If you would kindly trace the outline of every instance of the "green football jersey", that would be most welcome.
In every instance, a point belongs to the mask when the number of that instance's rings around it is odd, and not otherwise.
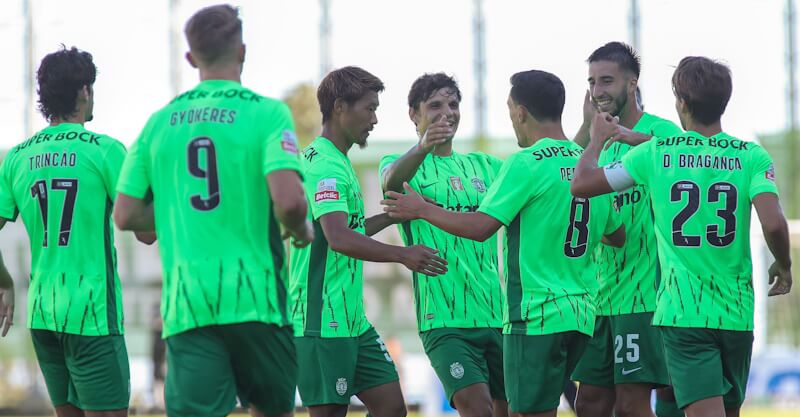
[[[573,198],[570,192],[570,183],[578,160],[583,151],[581,147],[569,141],[544,138],[533,145],[514,154],[506,161],[478,210],[498,220],[507,226],[506,264],[505,272],[507,305],[504,311],[504,334],[542,335],[568,331],[577,331],[591,336],[594,330],[595,312],[596,270],[591,254],[604,235],[612,233],[620,227],[622,221],[613,211],[610,195],[589,199]]]
[[[766,151],[757,144],[741,141],[723,132],[708,138],[691,131],[677,136],[655,139],[634,149],[623,157],[622,164],[636,182],[648,187],[652,197],[661,272],[661,278],[653,324],[665,326],[708,328],[730,330],[753,330],[754,301],[749,233],[750,227],[751,201],[757,194],[767,192],[777,193],[772,162]]]
[[[423,220],[413,220],[399,225],[400,232],[406,245],[422,244],[440,250],[439,255],[448,261],[448,273],[434,277],[413,273],[413,284],[418,328],[420,332],[436,328],[456,328],[501,327],[504,298],[497,266],[498,260],[496,235],[482,242],[461,238],[447,233]],[[433,200],[441,207],[458,212],[475,212],[480,205],[502,166],[502,160],[483,153],[462,154],[454,152],[450,156],[444,157],[428,154],[409,183],[420,194]],[[385,168],[398,159],[400,154],[383,156],[379,168],[382,177]]]
[[[318,137],[304,151],[303,169],[305,180],[305,186],[315,233],[314,242],[302,249],[292,249],[290,265],[291,271],[291,315],[296,336],[341,337],[358,337],[372,327],[366,318],[363,302],[363,288],[362,261],[331,250],[325,237],[319,220],[321,216],[334,212],[346,212],[349,229],[361,234],[365,234],[365,222],[363,198],[358,179],[348,158],[326,138]]]
[[[598,315],[619,315],[654,311],[656,298],[658,261],[652,214],[651,200],[647,188],[642,185],[638,185],[614,196],[614,205],[618,209],[626,231],[626,244],[621,248],[600,244],[595,252],[598,265],[598,277],[599,287],[597,297]],[[632,131],[658,137],[673,136],[683,131],[672,122],[644,112]],[[634,147],[617,141],[599,155],[599,165],[603,166],[618,161]]]
[[[298,151],[292,118],[288,107],[279,101],[261,96],[233,81],[207,80],[172,100],[169,104],[151,116],[125,161],[118,187],[119,192],[137,198],[143,198],[152,191],[163,272],[162,311],[164,337],[202,326],[220,325],[255,321],[288,326],[286,261],[279,226],[265,179],[266,175],[278,170],[300,171]]]
[[[114,235],[111,217],[116,184],[126,152],[124,146],[114,138],[88,131],[81,124],[63,123],[45,128],[14,148],[7,154],[0,171],[0,216],[13,221],[20,213],[28,234],[31,251],[31,279],[28,294],[27,326],[31,328],[88,336],[123,335],[123,314],[121,290],[117,269]]]

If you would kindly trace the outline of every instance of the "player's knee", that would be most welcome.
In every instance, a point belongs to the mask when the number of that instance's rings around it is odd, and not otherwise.
[[[615,405],[615,415],[618,417],[653,417],[653,412],[650,406],[649,399],[646,401],[631,399],[618,399]]]
[[[457,406],[457,411],[461,417],[493,417],[493,408],[491,402],[479,401],[471,401],[466,404],[462,406]]]
[[[405,403],[402,401],[396,401],[387,401],[381,405],[380,409],[375,412],[370,411],[370,415],[373,417],[407,417],[407,411]]]

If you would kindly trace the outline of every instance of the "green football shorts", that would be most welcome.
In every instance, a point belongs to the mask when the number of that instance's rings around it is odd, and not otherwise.
[[[661,327],[665,346],[666,360],[674,391],[677,405],[682,409],[694,402],[721,395],[726,409],[740,407],[744,401],[749,373],[752,352],[753,332],[697,328]]]
[[[438,328],[419,333],[422,343],[430,362],[443,386],[448,399],[453,407],[453,397],[456,392],[468,386],[479,383],[487,384],[493,399],[506,400],[503,372],[502,329],[490,328]]]
[[[252,406],[266,415],[276,415],[293,411],[297,373],[297,363],[290,326],[283,327],[259,322],[199,327],[166,338],[168,368],[165,391],[166,408],[168,416],[226,416],[235,408],[237,395],[244,406]]]
[[[130,371],[124,335],[94,336],[85,336],[45,330],[31,329],[31,333],[33,344],[53,406],[57,407],[71,404],[83,410],[104,411],[127,409],[129,405],[130,389]]]
[[[589,336],[575,331],[543,335],[504,334],[504,368],[506,392],[508,397],[509,411],[516,413],[539,413],[556,409],[560,402],[560,398],[566,383],[573,371],[586,346]]]
[[[365,333],[357,337],[327,338],[309,336],[295,337],[295,343],[299,362],[303,364],[298,379],[298,388],[304,407],[332,404],[349,404],[351,396],[371,388],[399,380],[395,365],[384,344],[374,327],[370,327]]]
[[[648,384],[654,387],[669,386],[669,377],[666,366],[661,329],[651,325],[653,313],[638,313],[613,316],[597,316],[594,334],[589,343],[572,376],[573,380],[588,384],[607,387],[612,387],[617,384]]]

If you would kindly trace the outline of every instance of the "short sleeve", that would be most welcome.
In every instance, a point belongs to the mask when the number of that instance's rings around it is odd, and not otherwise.
[[[18,214],[18,207],[15,201],[13,194],[12,182],[10,176],[10,157],[6,156],[6,158],[0,166],[0,217],[11,221],[15,221]]]
[[[647,185],[653,168],[652,159],[652,154],[657,141],[651,141],[633,148],[623,156],[621,162],[623,168],[627,171],[637,184]]]
[[[661,120],[652,124],[650,128],[650,135],[657,138],[662,138],[675,136],[683,133],[682,129],[672,122],[668,120]]]
[[[501,159],[492,155],[486,154],[484,154],[488,164],[493,171],[493,172],[496,176],[500,171],[504,163],[505,162]]]
[[[503,165],[499,172],[498,176],[489,188],[477,211],[484,213],[496,219],[505,225],[508,226],[522,209],[527,205],[534,192],[535,186],[531,180],[537,176],[531,174],[526,162],[520,154],[514,154]]]
[[[293,170],[301,173],[299,158],[299,145],[297,139],[293,120],[289,108],[284,103],[280,103],[275,107],[276,111],[271,115],[264,145],[262,174],[265,176],[277,170]]]
[[[384,175],[391,164],[398,160],[400,158],[400,154],[390,154],[382,157],[380,161],[378,170],[379,172],[379,180],[382,185],[384,181]]]
[[[778,194],[778,190],[775,181],[775,171],[773,162],[767,151],[760,146],[755,145],[752,150],[752,154],[751,158],[752,166],[750,181],[749,196],[751,200],[757,195],[762,193],[769,192]]]
[[[125,159],[120,172],[116,187],[118,193],[122,193],[134,198],[144,199],[148,191],[151,187],[151,182],[149,169],[150,161],[148,160],[149,156],[147,136],[150,130],[148,124],[140,136],[132,145]]]
[[[103,160],[104,165],[102,169],[103,179],[109,197],[114,202],[116,195],[116,187],[125,158],[127,153],[124,146],[120,142],[110,138],[108,138],[112,143],[105,155],[104,162]]]
[[[333,163],[324,158],[318,158],[312,163],[307,164],[306,168],[304,186],[306,190],[306,194],[309,201],[313,218],[315,220],[324,215],[333,212],[340,211],[348,213],[347,196],[350,185],[348,181],[348,177],[345,171],[341,165]]]

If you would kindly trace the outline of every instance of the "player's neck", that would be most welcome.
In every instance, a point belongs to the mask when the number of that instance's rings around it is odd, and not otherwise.
[[[525,147],[531,146],[542,139],[547,138],[558,140],[568,140],[568,139],[563,130],[562,123],[558,122],[556,123],[549,123],[539,124],[538,126],[532,127],[526,136],[528,138],[525,144]]]
[[[200,81],[217,80],[222,80],[233,81],[241,84],[241,67],[237,65],[235,66],[215,67],[199,68]]]
[[[719,120],[710,124],[704,124],[694,121],[690,119],[686,124],[686,131],[692,131],[696,132],[706,137],[710,137],[718,134],[722,132],[721,121]]]
[[[338,129],[330,123],[324,123],[322,129],[321,136],[327,139],[341,152],[346,156],[353,144],[345,139],[346,135],[342,133],[340,129]]]
[[[643,110],[636,104],[631,105],[631,101],[629,99],[628,102],[619,114],[620,124],[628,129],[632,129],[638,123],[641,118],[643,114]]]
[[[85,122],[85,117],[80,117],[76,115],[66,118],[54,118],[50,120],[50,126],[56,126],[67,123],[74,124],[79,124],[83,126]]]
[[[435,147],[432,152],[433,155],[441,157],[446,157],[451,156],[453,151],[452,146],[452,139],[451,139]]]

